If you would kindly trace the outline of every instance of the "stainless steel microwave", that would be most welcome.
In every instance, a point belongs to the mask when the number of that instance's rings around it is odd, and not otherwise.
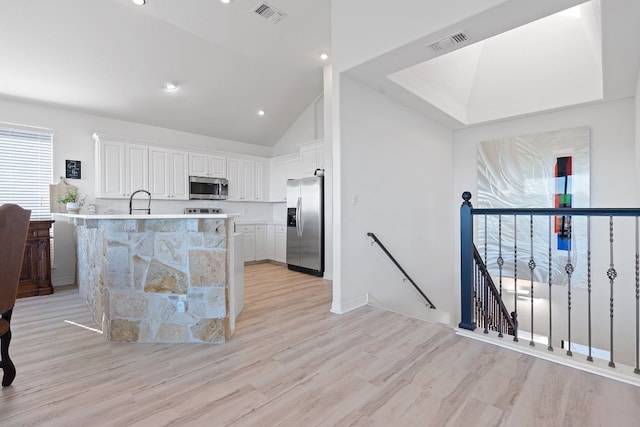
[[[194,176],[190,176],[189,179],[190,199],[205,200],[225,200],[228,196],[228,180],[223,178],[200,177]]]

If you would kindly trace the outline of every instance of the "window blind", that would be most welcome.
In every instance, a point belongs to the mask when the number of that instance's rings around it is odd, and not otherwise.
[[[51,218],[49,200],[49,185],[52,179],[52,152],[53,134],[50,130],[34,128],[19,128],[7,127],[0,125],[0,204],[13,203],[32,211],[31,219],[42,219]]]

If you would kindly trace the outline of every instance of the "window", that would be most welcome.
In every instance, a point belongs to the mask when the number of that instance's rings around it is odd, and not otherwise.
[[[0,204],[9,203],[14,203],[32,211],[31,219],[46,219],[51,217],[49,199],[49,188],[52,178],[52,150],[53,134],[51,130],[45,129],[0,124]]]

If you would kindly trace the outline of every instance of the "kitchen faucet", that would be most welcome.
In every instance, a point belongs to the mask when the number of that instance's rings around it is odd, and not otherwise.
[[[135,191],[131,194],[129,202],[129,214],[132,214],[132,211],[146,211],[147,214],[150,214],[150,210],[151,194],[147,190],[141,189],[136,191]],[[136,194],[141,192],[146,193],[148,196],[148,205],[146,209],[133,209],[132,206],[132,202],[133,198]]]

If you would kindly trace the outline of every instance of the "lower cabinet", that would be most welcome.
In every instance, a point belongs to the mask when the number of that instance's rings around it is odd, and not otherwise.
[[[267,225],[255,225],[256,229],[255,260],[267,260]]]
[[[36,220],[30,222],[23,261],[17,293],[17,298],[53,294],[53,289],[51,279],[50,236],[50,230],[53,220]]]
[[[243,242],[244,258],[245,262],[254,261],[271,260],[286,263],[286,226],[282,225],[267,224],[243,225],[236,224],[235,229],[237,233],[243,233]]]
[[[256,244],[256,225],[236,225],[235,230],[239,233],[243,233],[243,253],[245,262],[252,261],[256,260],[255,254]]]
[[[286,233],[286,226],[282,225],[276,225],[275,236],[275,255],[274,260],[279,262],[286,263],[286,240],[287,242]]]

